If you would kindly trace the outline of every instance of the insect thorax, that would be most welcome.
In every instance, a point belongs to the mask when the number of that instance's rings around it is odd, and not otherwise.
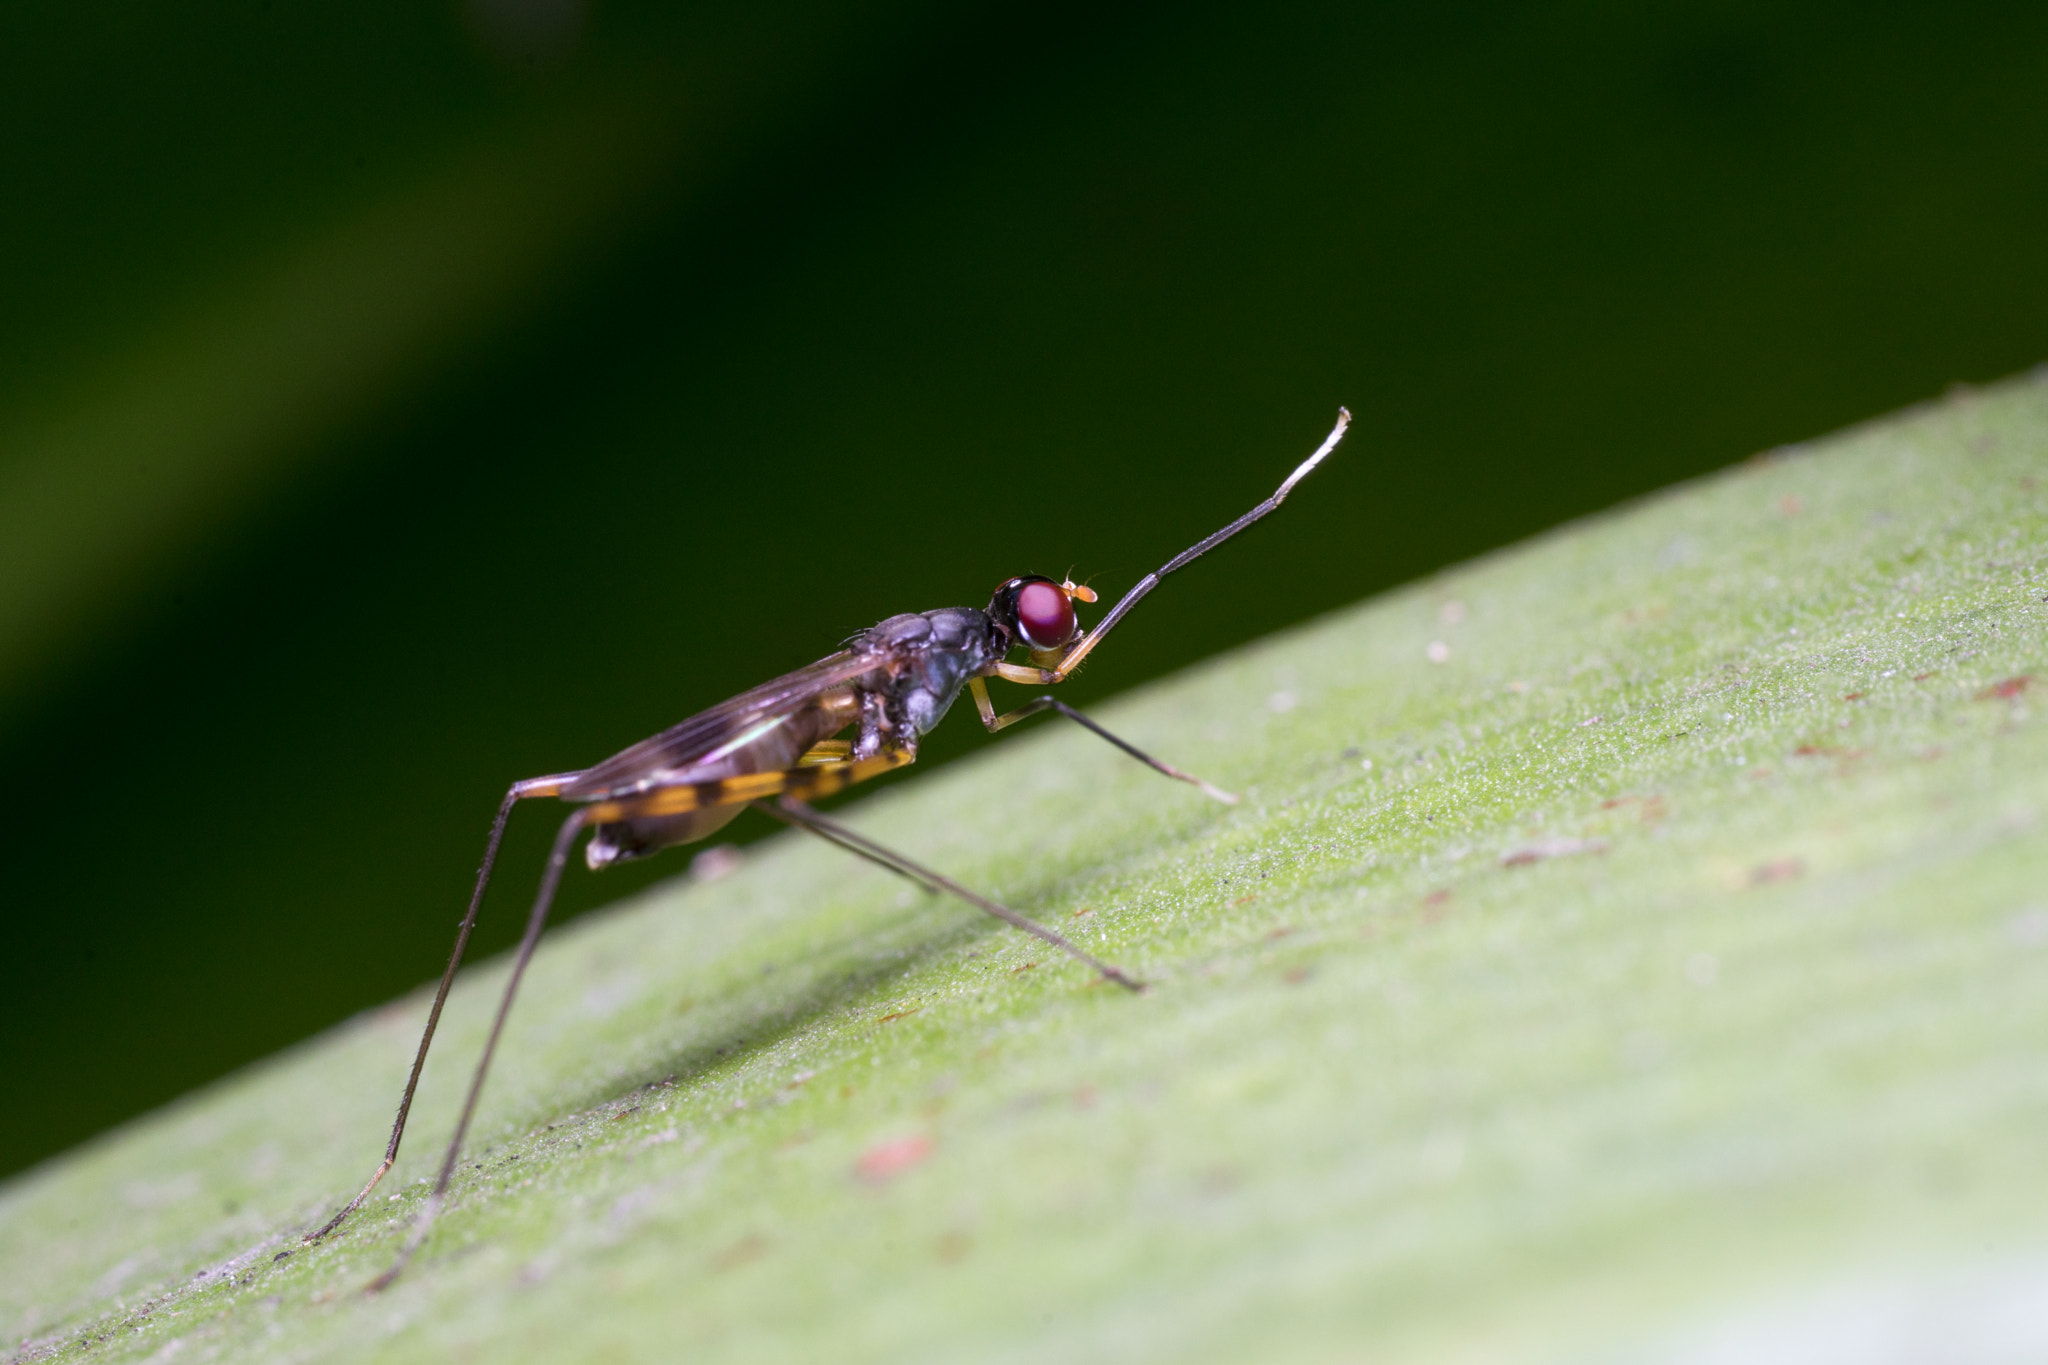
[[[969,679],[982,673],[1003,654],[1003,641],[985,612],[974,608],[947,608],[889,618],[867,632],[867,642],[891,649],[902,663],[885,686],[888,708],[917,735],[928,732],[940,722]]]

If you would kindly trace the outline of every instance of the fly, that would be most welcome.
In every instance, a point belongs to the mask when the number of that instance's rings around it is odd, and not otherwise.
[[[395,1263],[368,1287],[379,1290],[395,1279],[425,1238],[446,1196],[493,1054],[576,839],[588,832],[583,858],[593,870],[705,838],[750,806],[938,893],[948,894],[1047,942],[1121,987],[1142,989],[1134,977],[1082,950],[1055,931],[865,837],[812,809],[811,802],[915,761],[920,737],[938,723],[963,690],[971,694],[983,725],[992,733],[1047,710],[1057,711],[1146,765],[1230,804],[1238,798],[1143,752],[1049,693],[998,715],[985,684],[989,677],[1029,686],[1055,685],[1068,678],[1125,615],[1163,579],[1270,513],[1336,447],[1351,419],[1343,409],[1324,442],[1265,501],[1138,581],[1091,631],[1079,625],[1075,604],[1097,600],[1090,588],[1033,574],[1010,579],[998,586],[986,609],[952,608],[894,616],[861,633],[833,655],[725,701],[588,769],[516,781],[501,801],[467,910],[423,1031],[383,1159],[359,1194],[303,1243],[319,1242],[362,1205],[394,1163],[428,1051],[483,900],[510,812],[522,800],[552,796],[575,805],[558,831],[503,994],[432,1193]],[[1029,663],[1008,661],[1020,649]]]

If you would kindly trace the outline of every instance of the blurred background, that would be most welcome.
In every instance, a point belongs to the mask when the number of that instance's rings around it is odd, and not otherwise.
[[[1267,493],[1350,404],[1352,441],[1284,515],[1154,596],[1069,693],[1084,702],[1620,499],[2048,356],[2048,6],[2012,3],[1317,4],[653,3],[649,0],[207,0],[181,5],[16,0],[0,24],[0,756],[5,779],[0,1174],[15,1170],[438,973],[497,799],[511,778],[583,765],[902,610],[975,603],[1016,571],[1085,575],[1109,595]],[[517,821],[476,952],[512,942],[552,820]],[[688,853],[566,885],[564,918],[687,867]],[[959,716],[926,749],[936,762],[991,742]]]

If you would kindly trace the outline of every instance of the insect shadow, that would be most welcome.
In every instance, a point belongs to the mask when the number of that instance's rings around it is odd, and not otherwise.
[[[698,1024],[678,1028],[676,1042],[649,1050],[620,1071],[595,1076],[582,1069],[545,1079],[544,1092],[500,1119],[500,1128],[509,1141],[553,1121],[558,1123],[665,1084],[686,1085],[721,1069],[735,1058],[760,1053],[826,1019],[839,1016],[928,965],[955,956],[987,938],[992,929],[976,921],[940,916],[927,901],[868,917],[821,942],[813,938],[802,962],[775,963],[771,974],[749,964],[696,961],[725,979],[692,1003],[688,1016]]]

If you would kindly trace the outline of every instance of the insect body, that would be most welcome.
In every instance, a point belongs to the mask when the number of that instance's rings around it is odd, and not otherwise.
[[[1334,449],[1351,419],[1342,410],[1324,443],[1267,500],[1139,581],[1091,631],[1081,628],[1074,603],[1096,600],[1087,587],[1030,574],[1001,583],[985,609],[951,608],[894,616],[863,632],[840,651],[702,712],[588,769],[516,782],[501,801],[465,918],[427,1020],[383,1159],[359,1194],[306,1242],[326,1237],[360,1206],[395,1162],[411,1102],[441,1013],[484,897],[507,820],[519,801],[552,796],[574,804],[555,840],[514,964],[432,1194],[397,1262],[370,1286],[379,1289],[395,1278],[423,1239],[442,1205],[500,1033],[542,929],[574,841],[588,830],[584,861],[593,870],[707,837],[750,805],[937,892],[951,894],[1049,943],[1118,984],[1138,990],[1138,983],[1048,928],[820,815],[808,803],[916,760],[919,738],[940,722],[963,690],[971,693],[982,722],[992,733],[1045,710],[1057,710],[1162,774],[1192,784],[1226,803],[1237,798],[1140,751],[1048,693],[999,716],[986,689],[990,677],[1033,686],[1063,682],[1133,606],[1168,575],[1271,512]],[[1030,663],[1009,662],[1022,649]]]
[[[762,782],[718,784],[744,776],[779,774],[797,790],[843,782],[852,775],[838,759],[856,765],[882,759],[885,767],[914,761],[919,737],[938,723],[970,679],[978,678],[1009,652],[1017,623],[970,607],[895,616],[864,632],[842,651],[680,724],[563,783],[556,794],[568,800],[603,801],[605,814],[636,809],[635,796],[655,790],[685,788],[654,804],[663,809],[598,823],[585,853],[592,869],[704,837],[727,823],[743,808],[739,800],[763,790]],[[851,744],[818,749],[830,737],[854,725],[859,729]],[[1061,592],[1046,580],[1033,580],[1033,592]]]

